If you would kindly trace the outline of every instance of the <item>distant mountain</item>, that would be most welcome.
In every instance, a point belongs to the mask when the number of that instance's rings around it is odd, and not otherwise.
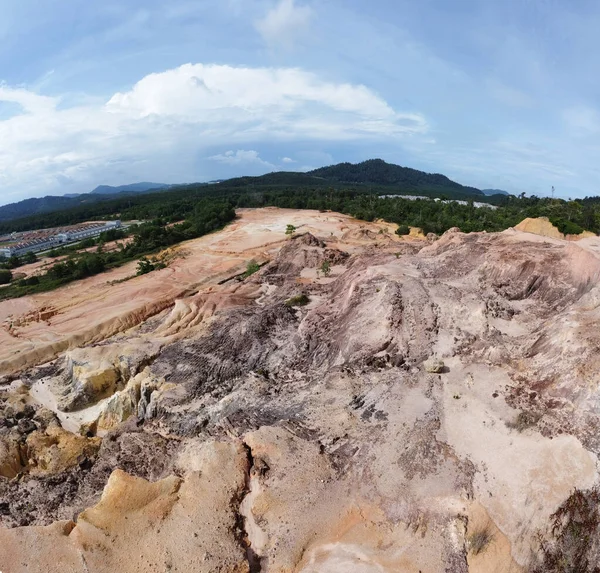
[[[152,190],[157,190],[169,187],[170,185],[158,183],[144,182],[118,186],[101,185],[92,190],[91,194],[113,195],[123,193],[143,193]]]
[[[399,187],[403,191],[425,191],[454,194],[458,193],[470,195],[484,195],[479,189],[461,185],[440,174],[431,174],[410,168],[387,163],[380,159],[371,159],[358,164],[342,163],[314,170],[306,174],[341,183],[367,184]]]
[[[501,194],[499,195],[511,195],[510,193],[504,190],[496,189],[483,189],[482,191],[485,195],[489,196]]]
[[[142,182],[128,185],[114,186],[103,185],[96,187],[91,193],[77,194],[67,194],[63,196],[50,196],[28,199],[0,207],[0,221],[7,221],[39,214],[75,207],[81,204],[105,200],[117,195],[126,194],[137,194],[170,189],[171,186],[166,184]]]
[[[41,198],[32,198],[0,207],[0,221],[6,221],[23,217],[33,215],[64,209],[75,206],[78,203],[72,198],[56,196],[48,196]]]

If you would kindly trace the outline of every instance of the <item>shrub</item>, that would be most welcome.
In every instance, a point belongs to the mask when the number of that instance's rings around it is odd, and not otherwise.
[[[325,277],[329,277],[331,273],[331,266],[329,262],[330,261],[324,260],[320,268],[321,271]]]
[[[551,219],[551,223],[558,228],[559,231],[564,234],[577,235],[581,234],[584,230],[581,226],[571,221],[564,219],[559,218],[555,219]]]
[[[490,529],[489,524],[482,528],[475,530],[468,538],[468,545],[469,549],[474,555],[478,555],[484,551],[489,545],[492,541],[494,536]]]
[[[247,263],[246,271],[243,275],[244,280],[245,279],[254,274],[259,270],[260,270],[260,265],[254,260],[252,260]]]
[[[290,307],[299,306],[303,306],[307,305],[310,301],[310,299],[307,295],[303,293],[304,294],[297,295],[289,299],[285,302],[286,306]]]
[[[529,428],[535,426],[540,419],[542,415],[531,412],[526,412],[524,411],[519,413],[514,422],[506,422],[506,426],[512,429],[516,429],[520,433]]]
[[[396,233],[401,236],[408,235],[410,234],[410,228],[406,225],[400,225],[397,230]]]
[[[286,235],[294,235],[292,234],[296,231],[296,227],[294,225],[288,224],[286,228]]]
[[[156,267],[155,267],[154,263],[149,260],[145,257],[144,257],[138,261],[137,271],[137,275],[139,276],[150,273],[150,272],[154,271]]]
[[[10,270],[0,269],[0,285],[9,284],[12,280],[12,273]]]

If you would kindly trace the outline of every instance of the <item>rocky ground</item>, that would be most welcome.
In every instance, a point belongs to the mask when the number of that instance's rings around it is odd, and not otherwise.
[[[43,297],[0,308],[13,323],[5,335],[13,354],[4,346],[0,397],[0,572],[335,572],[488,573],[600,572],[599,405],[600,238],[588,237],[576,242],[553,236],[543,223],[527,227],[548,236],[520,231],[468,234],[452,229],[441,237],[397,237],[389,224],[359,222],[338,214],[269,209],[243,212],[237,222],[220,233],[186,244],[168,269],[116,285],[97,279],[53,293],[56,314],[44,321],[25,321],[49,303]],[[264,265],[249,278],[239,276],[250,257]],[[299,227],[292,238],[284,235],[287,223]],[[108,305],[102,317],[98,301]]]

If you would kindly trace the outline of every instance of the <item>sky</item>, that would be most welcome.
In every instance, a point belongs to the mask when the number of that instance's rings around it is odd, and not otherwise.
[[[265,173],[276,170],[303,171],[335,163],[376,158],[430,172],[442,173],[463,184],[547,196],[554,185],[558,197],[600,196],[600,62],[596,32],[600,27],[600,2],[589,0],[189,0],[0,0],[0,205],[35,196],[88,192],[100,184],[118,185],[140,181],[183,183]]]

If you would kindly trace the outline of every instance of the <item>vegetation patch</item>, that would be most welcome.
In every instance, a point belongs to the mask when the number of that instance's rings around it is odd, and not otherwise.
[[[590,490],[584,491],[576,489],[551,517],[551,538],[542,540],[542,553],[539,563],[531,569],[531,573],[600,573],[600,488],[596,487]]]
[[[235,212],[230,203],[226,202],[204,200],[196,203],[192,212],[184,222],[176,225],[169,225],[167,220],[158,219],[131,227],[132,239],[127,245],[121,244],[118,250],[104,252],[100,244],[96,252],[71,253],[66,260],[54,263],[46,272],[30,279],[11,284],[0,292],[0,300],[18,297],[39,292],[47,292],[74,281],[93,276],[115,267],[138,260],[138,274],[144,274],[161,266],[162,261],[148,260],[147,256],[186,240],[196,238],[219,229],[235,218]]]
[[[468,547],[470,552],[474,555],[478,555],[484,552],[492,542],[494,538],[494,535],[488,523],[487,525],[474,531],[468,538]]]
[[[242,275],[243,279],[245,279],[254,274],[260,270],[260,265],[254,260],[252,260],[247,263],[246,272]]]
[[[310,298],[306,294],[302,293],[291,298],[286,301],[285,305],[289,307],[304,306],[310,303]]]
[[[541,414],[530,412],[522,411],[517,415],[516,419],[512,422],[507,422],[506,426],[512,429],[516,429],[520,433],[529,428],[534,427],[538,423],[542,416]]]
[[[326,260],[324,261],[323,261],[319,269],[323,274],[325,277],[329,277],[332,271],[330,262]]]

